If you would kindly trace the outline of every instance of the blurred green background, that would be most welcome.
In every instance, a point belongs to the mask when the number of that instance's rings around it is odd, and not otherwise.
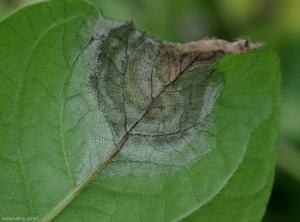
[[[272,44],[277,50],[281,61],[281,67],[283,75],[281,126],[275,183],[265,217],[263,222],[300,222],[300,216],[300,0],[294,0],[180,0],[91,0],[101,7],[105,17],[121,20],[133,20],[140,29],[148,31],[150,35],[154,35],[164,40],[182,43],[201,39],[207,37],[216,37],[232,41],[244,36],[254,42],[264,42]],[[38,0],[0,0],[0,19],[23,5],[40,1]]]

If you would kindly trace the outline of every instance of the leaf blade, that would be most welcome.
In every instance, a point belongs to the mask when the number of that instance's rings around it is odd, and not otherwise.
[[[146,220],[153,221],[181,219],[203,207],[221,192],[230,193],[230,188],[223,189],[240,167],[248,150],[247,145],[251,138],[251,130],[269,115],[270,109],[261,108],[265,104],[274,108],[272,119],[278,118],[278,101],[273,104],[265,103],[271,98],[279,98],[279,80],[274,79],[274,93],[263,97],[251,95],[251,88],[255,83],[259,89],[269,85],[266,78],[253,82],[251,76],[235,74],[232,70],[245,70],[246,74],[257,65],[261,73],[264,68],[271,73],[267,77],[273,77],[272,73],[278,73],[278,64],[272,68],[271,58],[276,61],[276,54],[270,47],[242,55],[232,55],[220,60],[220,66],[213,73],[214,78],[209,78],[205,81],[204,99],[212,105],[204,110],[208,115],[201,124],[191,127],[186,134],[180,134],[180,140],[173,135],[182,131],[182,126],[177,131],[171,128],[158,128],[169,118],[164,114],[150,135],[140,135],[150,127],[140,127],[140,123],[146,125],[152,121],[150,116],[146,118],[150,105],[139,99],[142,105],[147,107],[139,120],[133,114],[124,131],[115,133],[111,120],[104,115],[111,113],[99,108],[99,92],[95,92],[94,80],[89,78],[95,75],[95,67],[99,68],[98,59],[93,57],[99,54],[99,44],[103,44],[103,39],[89,39],[96,33],[96,37],[106,35],[110,30],[118,32],[126,23],[109,21],[98,16],[98,11],[90,5],[79,1],[68,1],[64,3],[53,1],[49,3],[42,3],[51,24],[63,23],[56,28],[49,25],[51,30],[42,35],[43,41],[35,41],[39,34],[37,30],[44,30],[41,20],[34,24],[28,21],[31,32],[20,35],[16,30],[11,30],[17,41],[21,53],[13,52],[11,56],[1,55],[1,63],[17,64],[17,60],[11,59],[15,54],[23,61],[25,42],[32,48],[32,55],[29,59],[24,70],[24,84],[15,84],[24,87],[19,94],[26,99],[19,113],[15,112],[13,127],[2,119],[1,138],[13,136],[22,142],[20,151],[26,160],[25,167],[29,174],[28,183],[33,184],[33,188],[29,188],[34,200],[31,207],[31,212],[19,210],[20,214],[36,216],[45,221],[49,221],[68,205],[55,220],[79,220],[83,217],[87,220],[98,219],[116,221],[124,220],[133,221]],[[15,83],[14,77],[23,72],[21,66],[1,66],[1,86]],[[183,87],[169,91],[184,91],[185,80],[194,75],[192,70],[183,76],[172,75],[166,80],[177,86],[181,83]],[[269,146],[276,140],[276,129],[268,122],[260,130],[260,134],[272,130],[265,144]],[[5,119],[10,119],[9,114],[12,105],[7,105],[11,95],[6,87],[1,95],[5,95],[4,106]],[[260,109],[254,110],[238,97],[232,96],[237,92],[249,101],[253,99]],[[160,95],[166,96],[165,102],[171,99],[163,93],[155,92],[151,83],[151,98],[158,101]],[[183,121],[175,123],[174,126],[187,124],[191,125],[193,121],[188,121],[190,116],[196,115],[191,111],[191,115],[186,115]],[[7,139],[2,158],[14,148]],[[213,96],[218,86],[228,86],[217,96]],[[255,139],[250,152],[257,153],[258,143]],[[29,19],[39,7],[22,15]],[[67,20],[78,13],[82,15],[78,20]],[[267,51],[265,60],[255,58],[263,55],[263,50]],[[129,86],[127,96],[136,95]],[[3,132],[6,126],[16,133]],[[10,207],[5,206],[6,214],[12,214]],[[274,161],[274,154],[264,164]],[[131,43],[137,48],[141,41]],[[24,196],[22,206],[28,206]],[[162,138],[152,139],[155,133]],[[138,52],[136,58],[145,56]],[[55,180],[51,181],[50,175],[55,175]],[[88,29],[81,29],[82,24],[86,25]],[[38,206],[42,203],[47,203],[46,207]],[[127,106],[126,115],[131,114]],[[129,76],[134,77],[136,73],[132,72]],[[96,174],[98,179],[91,182]],[[102,91],[101,101],[105,97]],[[83,190],[90,182],[91,186]],[[267,202],[267,193],[263,200]],[[2,43],[1,48],[8,48]],[[19,173],[17,165],[14,170]],[[243,214],[247,216],[247,208]],[[94,25],[100,26],[93,30]],[[9,74],[2,74],[14,70]],[[194,82],[189,80],[188,85]],[[261,207],[258,216],[262,213]],[[44,75],[46,69],[49,73]],[[268,92],[270,88],[265,87]]]

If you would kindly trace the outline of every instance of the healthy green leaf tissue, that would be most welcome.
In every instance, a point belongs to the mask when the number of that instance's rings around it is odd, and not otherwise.
[[[221,40],[208,40],[184,44],[167,43],[138,30],[132,23],[109,20],[102,17],[97,7],[90,3],[78,0],[52,0],[23,8],[0,22],[0,159],[1,191],[0,212],[2,220],[23,219],[34,221],[186,221],[260,221],[265,211],[273,182],[278,134],[281,91],[281,77],[278,55],[271,46],[241,41],[231,43]]]

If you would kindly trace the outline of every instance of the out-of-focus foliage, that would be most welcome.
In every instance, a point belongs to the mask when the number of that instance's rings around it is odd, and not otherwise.
[[[300,119],[300,22],[300,0],[289,0],[285,1],[277,0],[188,0],[184,1],[174,0],[125,0],[92,0],[101,7],[105,16],[109,18],[134,20],[138,27],[167,41],[186,42],[214,36],[231,41],[237,36],[248,37],[253,41],[262,41],[273,44],[277,50],[281,59],[283,76],[283,90],[281,124],[281,137],[279,144],[277,171],[273,192],[264,221],[299,221],[300,215]],[[0,18],[24,4],[39,0],[0,0]]]

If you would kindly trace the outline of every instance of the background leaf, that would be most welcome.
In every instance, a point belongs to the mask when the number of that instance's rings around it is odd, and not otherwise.
[[[120,152],[102,171],[101,164],[106,162],[125,132],[116,132],[120,127],[114,126],[112,110],[106,110],[110,100],[105,103],[105,95],[115,96],[116,101],[121,96],[98,73],[103,69],[112,67],[102,56],[109,52],[114,62],[121,62],[124,55],[117,50],[110,52],[111,46],[105,49],[104,41],[110,30],[117,30],[118,38],[126,23],[107,20],[101,17],[96,7],[81,1],[52,1],[25,8],[0,23],[0,35],[3,40],[0,44],[1,124],[0,130],[1,146],[1,216],[32,216],[43,220],[80,221],[169,221],[185,219],[189,221],[221,219],[226,221],[261,220],[272,184],[275,160],[280,96],[280,75],[277,55],[270,46],[242,55],[228,55],[204,71],[217,67],[211,78],[204,82],[203,90],[211,89],[200,97],[204,105],[198,105],[199,110],[210,104],[209,114],[203,123],[191,128],[186,134],[157,138],[137,136],[129,136]],[[203,78],[203,69],[195,69],[187,79]],[[138,52],[136,56],[149,56],[148,61],[154,61],[150,53]],[[129,70],[139,71],[138,63],[133,62]],[[138,42],[133,42],[133,49],[137,47]]]

